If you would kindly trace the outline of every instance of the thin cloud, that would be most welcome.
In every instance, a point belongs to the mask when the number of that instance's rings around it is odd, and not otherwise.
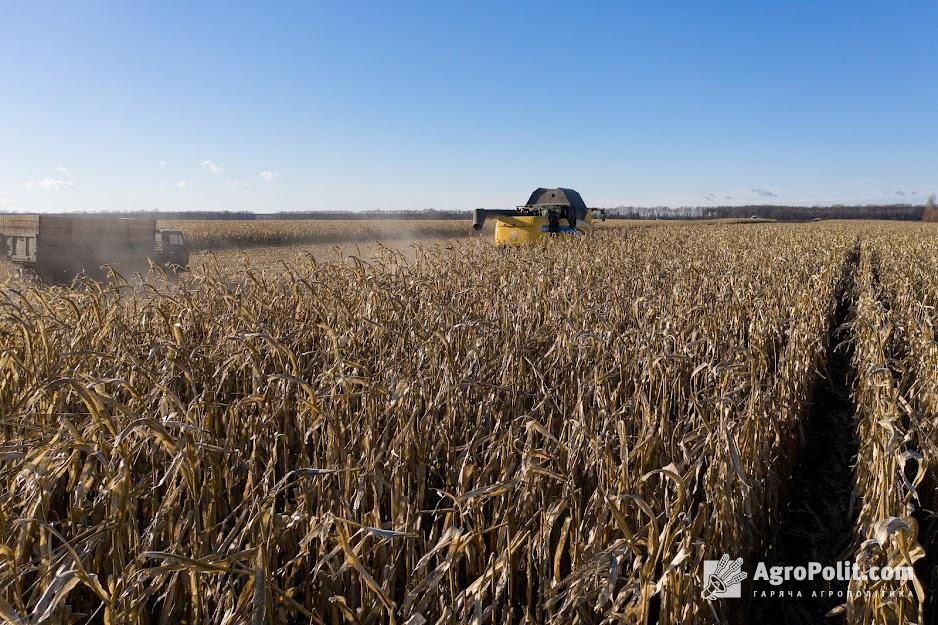
[[[237,188],[245,188],[249,186],[248,184],[237,180],[226,180],[226,185]]]
[[[26,186],[31,189],[37,189],[61,191],[66,190],[73,187],[73,183],[69,181],[51,178],[41,178],[37,180],[28,182]]]
[[[161,168],[165,168],[166,166],[166,161],[164,160],[161,160],[157,161],[156,165]]]
[[[65,177],[70,179],[72,178],[72,174],[69,169],[63,166],[59,166],[57,167],[56,167],[55,171]]]
[[[182,180],[178,182],[177,181],[176,187],[180,189],[184,189],[188,188],[188,183],[186,180]]]
[[[890,195],[898,197],[904,197],[908,194],[905,191],[901,190],[896,190],[894,191],[888,190],[883,192],[884,195]],[[915,191],[910,194],[915,194]]]
[[[727,195],[723,197],[725,198],[724,199],[728,200],[732,199],[732,196],[728,195]]]
[[[222,167],[212,161],[208,160],[201,161],[201,166],[205,167],[210,172],[215,175],[219,175],[224,171]]]
[[[708,201],[712,201],[716,198],[715,194],[711,193],[706,193],[702,196]]]
[[[259,173],[260,177],[267,182],[272,182],[280,178],[280,174],[273,171],[266,170]]]
[[[768,189],[762,188],[751,188],[751,192],[757,195],[765,197],[778,197],[777,194]]]

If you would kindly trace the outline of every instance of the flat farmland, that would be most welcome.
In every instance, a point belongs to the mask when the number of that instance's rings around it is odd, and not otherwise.
[[[415,240],[466,237],[473,231],[468,220],[321,220],[191,220],[167,221],[158,222],[161,228],[182,230],[192,250],[196,251],[307,244],[325,244],[355,242],[391,241],[397,243]]]
[[[606,225],[593,237],[553,238],[528,247],[496,248],[488,234],[363,243],[250,245],[197,254],[192,270],[169,282],[153,275],[145,286],[83,282],[67,288],[6,279],[0,314],[0,614],[9,621],[83,622],[92,613],[111,623],[357,622],[718,623],[783,622],[784,614],[752,589],[739,600],[708,601],[702,565],[723,555],[787,565],[852,561],[914,567],[916,580],[824,582],[825,596],[790,599],[785,608],[853,623],[927,622],[938,548],[932,511],[938,506],[938,349],[934,332],[938,302],[936,225],[874,222],[809,223]],[[241,241],[256,240],[239,224]]]

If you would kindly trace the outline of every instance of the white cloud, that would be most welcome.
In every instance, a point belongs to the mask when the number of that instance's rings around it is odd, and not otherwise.
[[[244,183],[240,181],[234,180],[226,180],[226,184],[229,186],[237,188],[244,188],[250,186],[246,183]]]
[[[267,182],[272,182],[279,178],[280,174],[276,172],[266,170],[259,173],[260,177]]]
[[[57,167],[56,167],[55,171],[60,174],[67,178],[71,179],[72,177],[70,170],[63,166],[59,166]]]
[[[73,186],[72,182],[68,181],[50,178],[42,178],[37,180],[28,182],[26,186],[32,189],[42,189],[59,191],[68,189]]]
[[[182,189],[186,189],[188,186],[188,182],[185,180],[180,180],[176,185],[177,188]]]
[[[166,166],[166,161],[164,160],[160,160],[156,162],[157,166],[161,168],[165,168]]]
[[[212,174],[217,175],[221,174],[224,171],[222,167],[212,161],[208,160],[201,161],[201,166],[202,166],[209,170]]]

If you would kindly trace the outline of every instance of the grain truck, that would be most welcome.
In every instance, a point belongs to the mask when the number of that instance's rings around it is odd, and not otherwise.
[[[189,255],[184,236],[179,231],[158,229],[154,218],[121,218],[100,216],[0,214],[0,256],[27,269],[45,280],[57,282],[69,280],[82,273],[94,276],[102,275],[102,266],[109,265],[124,273],[148,270],[148,260],[158,263],[169,269],[182,268],[187,265]]]

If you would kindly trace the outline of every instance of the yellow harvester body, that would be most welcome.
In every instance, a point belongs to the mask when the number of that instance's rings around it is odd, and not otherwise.
[[[495,241],[499,244],[521,245],[534,242],[553,233],[549,232],[549,218],[538,215],[532,216],[496,216]],[[562,227],[557,234],[592,234],[593,230],[592,217],[589,213],[585,220],[577,220],[575,227]]]

